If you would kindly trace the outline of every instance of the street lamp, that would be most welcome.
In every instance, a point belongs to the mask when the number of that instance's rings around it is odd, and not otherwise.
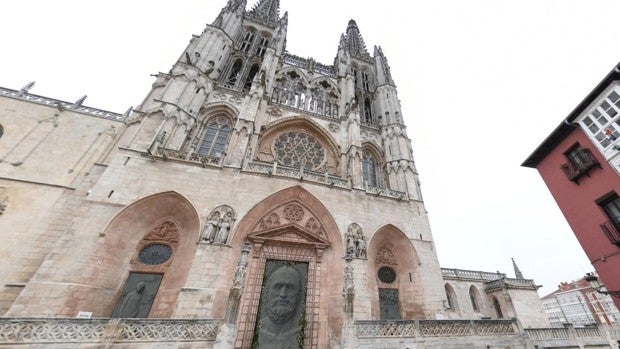
[[[600,283],[598,277],[592,273],[586,273],[584,280],[588,282],[589,286],[593,289],[602,294],[611,295],[617,298],[620,298],[620,291],[611,291],[607,290],[606,286]]]

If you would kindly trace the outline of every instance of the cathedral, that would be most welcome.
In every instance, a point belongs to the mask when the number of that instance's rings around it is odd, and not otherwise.
[[[84,105],[83,98],[72,103],[30,93],[32,82],[20,89],[0,89],[0,347],[57,348],[71,347],[140,348],[160,347],[185,348],[533,348],[534,338],[526,330],[550,327],[533,281],[524,277],[515,265],[515,275],[440,267],[395,83],[387,58],[379,45],[369,50],[354,19],[344,24],[333,63],[325,64],[286,51],[288,14],[281,15],[279,0],[259,0],[248,6],[245,0],[230,0],[199,35],[194,35],[168,72],[159,73],[141,104],[121,114]]]

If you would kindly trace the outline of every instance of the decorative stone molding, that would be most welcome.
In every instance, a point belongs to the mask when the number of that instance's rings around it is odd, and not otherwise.
[[[380,266],[384,265],[391,266],[395,266],[398,264],[396,256],[394,252],[393,246],[388,242],[383,245],[378,251],[376,257],[376,263]]]
[[[308,232],[314,235],[322,238],[326,238],[325,230],[320,221],[311,211],[299,202],[290,202],[274,209],[259,220],[251,231],[256,232],[273,229],[282,226],[292,224],[307,231]]]
[[[175,223],[171,220],[167,220],[155,226],[148,234],[146,234],[143,239],[143,242],[166,242],[176,246],[179,240],[178,229]]]
[[[278,107],[277,106],[273,106],[268,108],[267,108],[266,112],[267,114],[275,117],[279,117],[283,115],[283,114],[282,110]]]

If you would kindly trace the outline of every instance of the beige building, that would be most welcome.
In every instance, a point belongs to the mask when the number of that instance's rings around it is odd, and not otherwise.
[[[32,83],[19,90],[0,88],[0,302],[0,345],[61,348],[68,343],[79,346],[150,347],[155,341],[164,347],[229,348],[403,348],[530,348],[541,338],[526,336],[528,329],[549,327],[534,282],[518,275],[440,268],[396,89],[387,59],[378,45],[370,55],[354,20],[348,23],[331,66],[285,52],[288,15],[280,16],[278,0],[260,0],[248,11],[244,0],[229,0],[211,25],[195,36],[168,73],[160,73],[141,105],[123,114],[83,106],[83,99],[71,103],[31,94]],[[585,335],[592,347],[608,348],[613,335],[595,331]]]

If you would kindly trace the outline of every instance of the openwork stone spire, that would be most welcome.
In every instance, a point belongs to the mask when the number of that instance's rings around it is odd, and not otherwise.
[[[363,39],[360,33],[357,25],[354,20],[350,20],[347,27],[346,34],[346,47],[349,52],[353,55],[361,56],[365,58],[369,58],[370,56],[367,50]]]
[[[390,68],[386,58],[382,51],[381,46],[374,46],[374,56],[376,61],[377,67],[377,77],[379,85],[383,84],[387,84],[394,85],[394,82],[392,78]]]
[[[524,279],[524,277],[522,273],[518,267],[514,259],[515,258],[511,258],[514,270],[515,276],[515,278],[520,279]]]
[[[271,24],[277,23],[279,19],[279,0],[261,0],[248,12],[249,16],[255,19],[264,21]]]

